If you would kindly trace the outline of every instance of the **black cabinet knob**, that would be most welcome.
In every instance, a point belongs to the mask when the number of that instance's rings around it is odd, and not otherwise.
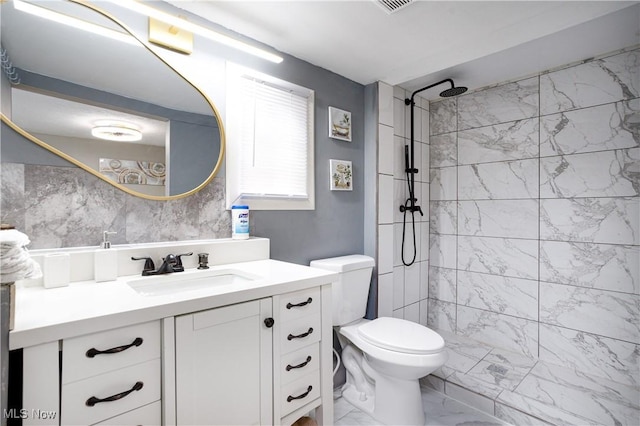
[[[264,324],[269,328],[273,327],[273,326],[275,322],[273,318],[269,317],[264,320]]]

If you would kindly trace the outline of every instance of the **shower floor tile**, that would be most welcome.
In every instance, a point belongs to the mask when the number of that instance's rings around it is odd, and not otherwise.
[[[423,403],[425,410],[426,418],[425,425],[442,426],[455,426],[459,425],[470,426],[505,426],[509,424],[494,417],[470,407],[431,389],[422,388],[422,395]],[[352,406],[342,398],[339,398],[334,401],[334,425],[339,426],[352,426],[356,425],[377,426],[382,424],[358,409]]]
[[[464,337],[437,330],[445,339],[449,356],[448,363],[432,374],[445,381],[437,384],[439,390],[443,390],[445,394],[487,413],[516,424],[537,425],[541,424],[582,426],[588,424],[599,425],[640,426],[640,388],[620,383],[572,368],[552,364],[484,344]],[[434,383],[428,380],[424,383]]]

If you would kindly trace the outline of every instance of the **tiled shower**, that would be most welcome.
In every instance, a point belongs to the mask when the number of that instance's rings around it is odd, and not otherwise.
[[[449,374],[451,390],[482,409],[503,418],[525,422],[578,424],[584,422],[633,424],[640,420],[640,193],[640,51],[635,47],[443,100],[417,102],[415,131],[422,168],[416,184],[420,206],[429,205],[429,212],[417,222],[418,267],[403,267],[398,255],[401,242],[402,216],[396,211],[405,196],[403,145],[408,142],[408,109],[402,101],[411,93],[379,83],[378,180],[378,314],[405,318],[441,331],[456,354],[450,362],[465,361],[469,365],[450,365],[435,374],[442,390]],[[501,376],[503,366],[518,374]],[[468,345],[464,339],[488,344]]]
[[[569,366],[638,387],[640,345],[640,134],[640,52],[636,50],[594,60],[451,99],[431,103],[431,223],[429,291],[429,325],[558,364]]]

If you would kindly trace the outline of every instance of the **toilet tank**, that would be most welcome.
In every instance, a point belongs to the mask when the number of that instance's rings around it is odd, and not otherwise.
[[[310,266],[339,273],[338,281],[332,284],[332,296],[333,326],[345,325],[365,317],[372,271],[375,263],[372,257],[361,255],[349,255],[311,261]]]

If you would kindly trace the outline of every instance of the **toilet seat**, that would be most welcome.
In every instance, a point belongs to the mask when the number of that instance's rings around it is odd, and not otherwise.
[[[443,344],[440,350],[434,349],[432,353],[411,353],[399,350],[393,350],[381,347],[379,344],[373,344],[363,338],[359,331],[360,327],[374,322],[378,322],[381,318],[372,320],[362,319],[354,323],[338,328],[339,333],[345,337],[365,354],[366,357],[372,357],[380,361],[389,363],[398,366],[402,366],[411,368],[429,366],[442,366],[448,357]],[[404,322],[410,322],[405,320],[398,320]]]
[[[388,317],[381,317],[363,324],[358,327],[358,335],[365,341],[372,345],[385,349],[397,352],[408,354],[424,355],[437,353],[442,351],[445,344],[444,340],[439,334],[428,328],[416,323],[401,319]]]

